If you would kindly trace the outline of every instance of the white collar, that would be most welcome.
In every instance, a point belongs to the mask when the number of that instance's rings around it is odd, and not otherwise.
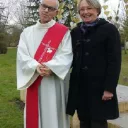
[[[56,22],[55,20],[52,20],[47,23],[44,24],[40,23],[39,19],[36,24],[36,27],[42,29],[47,29],[53,26]]]

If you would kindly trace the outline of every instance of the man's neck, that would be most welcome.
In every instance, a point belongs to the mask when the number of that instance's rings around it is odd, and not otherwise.
[[[50,22],[51,21],[44,22],[40,20],[38,21],[42,24],[46,24]]]

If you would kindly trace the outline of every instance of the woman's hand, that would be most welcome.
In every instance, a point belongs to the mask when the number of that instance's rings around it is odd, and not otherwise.
[[[102,100],[107,101],[107,100],[111,100],[113,97],[113,93],[112,93],[108,91],[104,91],[102,98]]]

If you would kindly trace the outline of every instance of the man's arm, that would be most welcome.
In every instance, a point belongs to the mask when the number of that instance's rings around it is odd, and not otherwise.
[[[32,58],[29,52],[29,50],[27,46],[27,41],[25,36],[26,36],[24,31],[23,31],[20,37],[20,39],[17,51],[17,89],[27,88],[37,77],[38,76],[37,72],[35,77],[34,74],[35,76],[35,72],[39,64],[34,58]],[[32,79],[33,77],[34,75],[34,79]]]
[[[61,79],[64,79],[69,70],[70,69],[73,57],[72,48],[71,40],[70,31],[68,31],[65,35],[60,45],[59,46],[59,47],[54,56],[53,59],[45,63],[42,63],[45,65],[55,74]]]

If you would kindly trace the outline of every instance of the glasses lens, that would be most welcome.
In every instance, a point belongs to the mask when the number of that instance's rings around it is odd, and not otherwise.
[[[44,9],[48,8],[48,11],[55,11],[56,9],[56,8],[43,4],[41,4],[42,8]]]

